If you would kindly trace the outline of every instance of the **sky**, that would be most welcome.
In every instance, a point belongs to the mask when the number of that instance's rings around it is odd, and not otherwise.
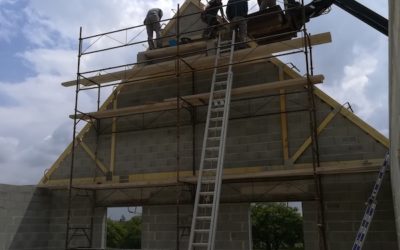
[[[73,113],[74,103],[74,88],[61,87],[61,82],[76,79],[79,27],[83,27],[83,36],[95,34],[142,24],[146,12],[149,8],[158,7],[164,10],[164,18],[171,17],[181,1],[173,0],[86,0],[0,0],[0,168],[0,183],[11,184],[36,184],[69,143],[72,138],[72,122],[67,116]],[[309,32],[313,34],[328,31],[332,33],[333,43],[319,46],[313,48],[315,74],[325,74],[326,80],[321,88],[341,103],[350,102],[355,113],[384,134],[388,135],[388,76],[387,37],[381,34],[334,5],[330,13],[312,20],[307,26]],[[146,46],[138,45],[133,48],[126,48],[110,53],[104,53],[100,56],[87,56],[82,61],[82,70],[87,70],[135,62],[137,51],[144,50]],[[145,32],[140,28],[121,34],[103,37],[94,43],[93,39],[82,46],[87,51],[105,46],[122,44],[127,41],[137,41],[145,38]],[[80,95],[80,108],[84,111],[95,111],[96,98],[94,93],[87,91]],[[384,16],[388,16],[388,5],[386,0],[362,0],[363,4]],[[293,62],[301,69],[304,59],[291,57],[284,58],[285,62]],[[249,3],[252,12],[256,11],[257,7],[254,0]],[[102,101],[106,97],[110,90],[105,90],[102,94]]]

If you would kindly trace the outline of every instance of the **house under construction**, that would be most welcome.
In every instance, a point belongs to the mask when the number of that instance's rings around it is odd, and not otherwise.
[[[0,249],[106,249],[106,219],[108,207],[142,206],[142,249],[151,250],[191,249],[252,250],[250,211],[250,203],[263,202],[302,201],[304,244],[306,250],[345,250],[353,247],[365,210],[366,202],[370,196],[389,147],[389,140],[354,114],[348,103],[339,103],[318,88],[319,84],[325,84],[323,72],[313,72],[312,46],[328,46],[332,39],[330,33],[308,34],[304,19],[300,26],[288,17],[292,6],[285,6],[284,11],[278,6],[261,13],[270,26],[257,26],[259,16],[249,15],[249,36],[246,49],[238,49],[234,34],[224,25],[215,39],[204,40],[201,35],[207,24],[200,21],[200,14],[204,7],[198,0],[185,0],[163,30],[163,48],[138,52],[137,63],[81,72],[80,62],[83,57],[135,44],[131,42],[120,46],[84,50],[85,42],[98,40],[105,36],[141,26],[85,37],[81,30],[77,78],[62,85],[76,89],[75,112],[70,116],[74,121],[74,139],[35,187],[0,186]],[[397,250],[396,212],[389,173],[382,180],[373,219],[367,227],[368,237],[362,241],[364,249]],[[97,110],[82,112],[79,108],[79,94],[90,89],[98,92]],[[301,74],[278,58],[289,55],[304,56],[305,67]],[[105,86],[116,86],[107,100],[101,104],[99,91]]]

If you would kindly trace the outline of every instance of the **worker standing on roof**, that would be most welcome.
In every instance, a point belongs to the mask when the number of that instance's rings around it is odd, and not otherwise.
[[[258,0],[259,9],[262,10],[269,8],[270,8],[276,5],[276,0]]]
[[[247,41],[247,20],[246,20],[248,9],[248,4],[247,0],[229,0],[227,5],[227,9],[226,11],[228,20],[231,22],[231,26],[232,30],[236,30],[238,35],[238,41],[242,44],[240,44],[236,47],[241,48],[247,47],[246,46],[245,42]]]
[[[157,33],[156,34],[156,40],[157,48],[161,48],[162,46],[161,33],[161,28],[160,21],[163,15],[163,13],[161,9],[157,8],[151,8],[147,13],[144,23],[146,26],[148,37],[149,50],[155,49],[155,46],[153,40],[153,32]]]
[[[210,38],[214,38],[216,35],[216,30],[219,28],[217,27],[220,23],[217,19],[218,10],[220,12],[224,22],[225,21],[225,17],[224,12],[222,6],[222,0],[210,0],[207,5],[205,9],[201,14],[201,19],[207,24],[207,28],[204,30],[203,34],[203,38],[210,39]]]

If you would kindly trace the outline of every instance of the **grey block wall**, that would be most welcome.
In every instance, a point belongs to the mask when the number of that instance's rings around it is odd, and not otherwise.
[[[78,228],[90,228],[91,219],[93,215],[93,246],[98,248],[105,247],[106,217],[107,212],[105,208],[97,208],[92,211],[92,204],[93,194],[89,191],[82,190],[73,192],[72,208],[70,220],[71,228],[77,228],[75,229],[70,231],[70,235],[76,234],[77,236],[70,237],[70,247],[88,247],[88,242],[87,237],[83,235],[84,231]],[[49,219],[49,228],[48,249],[51,250],[65,249],[66,229],[66,223],[68,203],[68,195],[67,191],[53,191],[52,194],[50,203],[51,211],[48,215]],[[90,230],[86,229],[85,232],[90,235]]]
[[[39,189],[34,186],[22,186],[0,185],[0,250],[60,250],[65,248],[66,217],[67,211],[67,195],[66,191],[52,191],[43,189]],[[72,217],[73,226],[88,226],[90,222],[91,212],[87,197],[77,197],[73,202]],[[95,210],[94,223],[94,246],[99,247],[104,246],[105,236],[105,227],[106,209],[102,208]],[[73,237],[72,244],[82,241],[82,237]]]
[[[0,250],[23,249],[35,249],[39,250],[43,249],[47,249],[47,242],[49,235],[49,230],[50,196],[48,191],[40,189],[36,189],[35,186],[22,186],[0,185]]]
[[[278,92],[272,92],[255,99],[246,99],[232,102],[228,129],[225,164],[225,168],[263,166],[277,166],[284,164],[281,137],[280,108]],[[133,174],[169,172],[176,170],[176,110],[136,115],[118,118],[116,145],[116,164],[114,175],[122,177]],[[338,114],[321,134],[319,142],[321,162],[384,158],[386,148],[351,122]],[[287,92],[287,110],[289,145],[289,152],[292,156],[310,135],[307,94],[302,87]],[[194,156],[196,169],[199,165],[206,113],[206,106],[196,108],[196,130],[193,138],[193,130],[190,113],[186,109],[181,110],[180,153],[181,159],[180,170],[191,170]],[[159,102],[165,99],[176,97],[176,79],[168,79],[140,82],[124,87],[118,97],[118,107],[122,108],[141,104]],[[275,81],[278,79],[278,67],[268,62],[260,62],[249,65],[234,66],[234,88]],[[111,130],[110,119],[101,120],[100,137],[96,148],[96,135],[93,129],[87,133],[83,140],[93,152],[98,151],[98,158],[106,165],[110,163],[111,145]],[[192,94],[194,84],[194,93],[209,92],[212,72],[195,72],[193,79],[190,74],[181,77],[181,95]],[[82,148],[77,146],[74,177],[85,178],[104,175],[96,169],[94,162]],[[54,180],[68,177],[70,157],[67,157],[50,178]],[[318,123],[321,123],[333,109],[316,97]],[[311,162],[311,153],[309,149],[298,159],[297,163]],[[193,139],[195,139],[195,155],[193,155]]]
[[[326,233],[329,250],[342,250],[351,249],[353,243],[363,217],[365,207],[365,203],[371,192],[378,173],[370,173],[368,174],[327,176],[322,178],[323,194],[326,225]],[[384,180],[383,185],[378,197],[377,209],[368,233],[363,249],[368,250],[398,250],[397,244],[391,187],[390,176],[386,176]],[[318,250],[318,235],[316,223],[317,209],[315,202],[310,201],[308,202],[303,202],[303,223],[305,247],[306,250]]]
[[[177,234],[176,227],[177,223],[176,212],[176,206],[144,206],[142,217],[142,250],[175,250],[177,241],[176,238]],[[222,250],[246,250],[250,249],[250,242],[251,242],[249,230],[249,211],[250,207],[249,204],[221,204],[218,222],[215,248]],[[179,233],[180,249],[187,249],[189,237],[189,233],[193,207],[185,205],[179,207],[180,220]]]

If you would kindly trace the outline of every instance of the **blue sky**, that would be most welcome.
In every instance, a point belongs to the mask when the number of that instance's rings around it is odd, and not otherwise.
[[[84,35],[94,34],[141,24],[147,9],[157,6],[163,9],[166,19],[172,15],[172,9],[176,8],[178,1],[174,0],[100,0],[92,1],[70,0],[0,0],[0,114],[1,118],[0,127],[0,183],[23,184],[35,184],[61,153],[71,140],[72,123],[67,116],[73,112],[74,89],[61,87],[61,82],[75,78],[78,34],[80,25],[84,30]],[[387,38],[355,18],[334,6],[329,14],[312,20],[308,26],[311,33],[332,32],[333,43],[314,48],[315,71],[327,76],[322,88],[341,103],[349,101],[357,114],[383,133],[387,134],[388,129],[387,100],[388,71],[387,54]],[[137,50],[144,50],[142,45],[130,51],[123,50],[107,56],[107,61],[102,57],[89,57],[83,64],[83,68],[92,68],[100,66],[108,66],[135,61]],[[386,0],[363,0],[362,3],[387,17],[388,5]],[[88,110],[93,110],[95,105],[93,94],[82,94],[81,105]],[[300,67],[304,60],[292,57],[285,58],[286,62],[294,62]],[[103,39],[98,45],[111,44],[113,39]],[[253,0],[249,4],[253,11],[258,10]],[[126,36],[135,37],[135,32]]]

